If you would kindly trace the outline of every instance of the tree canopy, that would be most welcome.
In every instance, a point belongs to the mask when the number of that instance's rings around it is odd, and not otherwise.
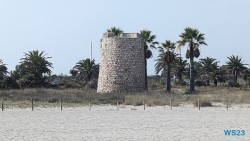
[[[163,71],[164,74],[166,70],[167,77],[166,80],[166,92],[170,92],[171,90],[171,65],[175,59],[175,55],[173,51],[174,51],[175,47],[175,43],[170,42],[172,41],[166,40],[163,44],[162,42],[162,46],[158,47],[159,49],[159,55],[157,61],[156,59],[157,63],[155,65],[155,69],[157,74],[161,71]]]
[[[38,50],[34,50],[32,51],[27,52],[29,53],[24,53],[24,58],[19,59],[21,60],[21,61],[19,65],[17,67],[15,74],[20,75],[18,76],[21,87],[40,87],[45,86],[45,75],[49,75],[51,73],[52,63],[47,60],[51,58],[52,57],[46,57],[47,53],[46,55],[44,51],[39,52]]]
[[[226,58],[230,59],[226,62],[227,66],[228,72],[233,75],[234,79],[234,82],[237,83],[238,77],[241,74],[248,68],[244,67],[249,64],[244,64],[241,57],[237,55],[237,56],[232,55],[232,56]]]
[[[79,79],[86,80],[84,81],[89,81],[93,78],[98,78],[99,69],[99,65],[97,64],[95,64],[95,59],[91,60],[88,58],[89,59],[81,60],[75,65],[71,71],[71,74],[78,78]]]
[[[195,29],[188,27],[184,29],[184,32],[179,35],[181,39],[178,41],[177,42],[177,48],[180,48],[186,45],[187,43],[188,47],[186,54],[186,58],[190,58],[190,93],[194,93],[195,92],[194,75],[194,57],[196,57],[196,58],[200,56],[200,52],[198,48],[199,48],[200,45],[207,45],[205,41],[205,37],[204,36],[205,34],[200,33],[198,29]]]
[[[7,69],[6,64],[5,65],[1,59],[0,60],[0,79],[4,79],[2,78],[8,73]]]

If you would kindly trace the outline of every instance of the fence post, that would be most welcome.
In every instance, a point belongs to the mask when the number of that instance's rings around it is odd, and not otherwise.
[[[198,97],[198,108],[200,111],[200,99]]]
[[[2,111],[4,111],[4,106],[3,99],[2,97],[1,106]]]
[[[91,110],[91,99],[89,99],[89,110]]]
[[[60,106],[62,112],[62,98],[60,98]]]
[[[228,98],[227,100],[227,111],[228,109]]]
[[[145,98],[143,98],[143,103],[144,109],[145,111],[146,105]]]
[[[31,100],[32,108],[32,112],[34,110],[34,106],[33,97]]]
[[[170,98],[170,108],[172,111],[172,98]]]
[[[119,103],[117,98],[117,110],[119,110]]]

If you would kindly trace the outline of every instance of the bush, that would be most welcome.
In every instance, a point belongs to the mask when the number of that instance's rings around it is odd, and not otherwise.
[[[162,89],[166,87],[165,86],[163,83],[154,83],[149,85],[150,90]]]
[[[157,85],[155,84],[151,84],[150,87],[151,90],[153,90],[157,89]]]
[[[184,93],[185,94],[191,94],[191,93],[190,89],[186,89]]]
[[[87,83],[85,86],[86,87],[94,89],[97,89],[98,82],[97,79],[93,79],[95,80],[92,80],[88,82]]]
[[[201,105],[201,107],[211,107],[213,105],[209,102],[202,102]]]
[[[212,103],[206,100],[200,100],[200,104],[199,102],[200,107],[212,107],[213,106]],[[193,102],[193,105],[196,107],[198,107],[198,100],[197,100]]]
[[[5,77],[1,83],[1,86],[0,87],[3,89],[18,89],[19,87],[19,86],[16,81],[12,78],[8,76],[6,77]]]
[[[188,84],[184,81],[180,81],[182,82],[178,81],[173,84],[181,86],[186,86]]]
[[[56,103],[60,100],[54,98],[47,101],[50,103]]]
[[[201,81],[195,81],[195,85],[200,86],[198,87],[203,86],[207,86],[207,84],[205,82]]]
[[[228,86],[231,87],[240,87],[240,84],[233,82],[228,82]]]

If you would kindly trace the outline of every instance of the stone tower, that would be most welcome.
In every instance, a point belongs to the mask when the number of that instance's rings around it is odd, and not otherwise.
[[[124,92],[129,92],[142,91],[146,90],[145,83],[145,70],[144,55],[143,40],[140,34],[136,33],[124,33],[120,36],[114,36],[114,33],[107,32],[106,34],[105,32],[101,41],[101,57],[98,84],[97,92],[100,93]]]

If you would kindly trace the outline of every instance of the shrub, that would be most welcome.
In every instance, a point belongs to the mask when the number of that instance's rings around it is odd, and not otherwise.
[[[200,100],[200,104],[199,102],[200,107],[212,107],[213,106],[212,103],[207,100]],[[197,107],[198,107],[198,100],[195,100],[193,103],[194,106]]]
[[[6,77],[1,81],[0,82],[0,88],[5,89],[18,89],[19,87],[18,83],[12,78],[8,76]]]
[[[151,90],[161,89],[165,88],[165,87],[164,83],[152,83],[154,84],[150,84],[149,87]]]
[[[54,98],[47,101],[50,103],[56,103],[60,100]]]
[[[181,86],[186,86],[188,84],[184,81],[178,81],[173,84]]]
[[[155,84],[151,84],[150,87],[151,90],[153,90],[157,89],[157,85]]]
[[[228,86],[233,87],[240,87],[240,84],[233,82],[228,82]]]
[[[196,85],[200,87],[201,86],[207,86],[205,82],[201,81],[196,81],[195,84]]]
[[[86,87],[94,89],[97,89],[97,85],[98,83],[97,79],[94,79],[88,82],[87,83],[85,86]]]
[[[186,89],[184,93],[187,94],[191,94],[191,93],[190,89]]]

